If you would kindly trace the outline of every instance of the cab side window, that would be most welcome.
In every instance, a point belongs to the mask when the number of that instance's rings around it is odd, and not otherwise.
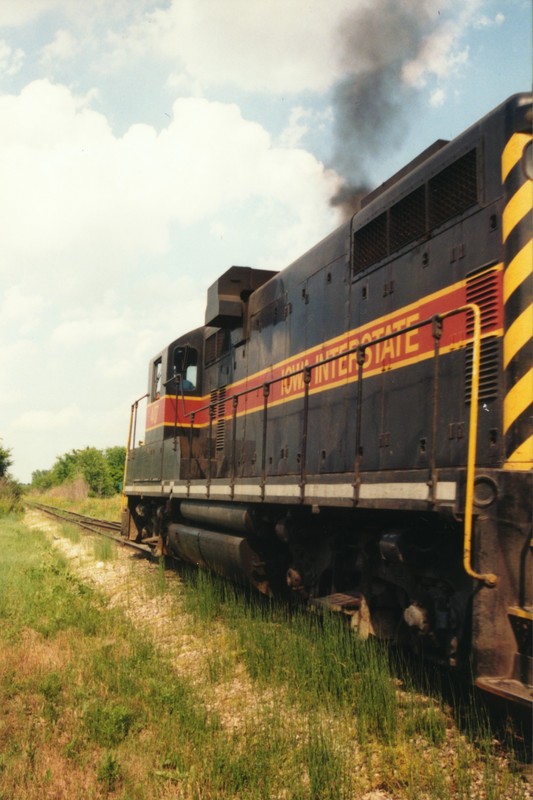
[[[197,349],[186,346],[177,346],[174,350],[172,363],[173,367],[173,377],[178,378],[177,387],[185,393],[195,391],[197,384],[198,354]]]
[[[151,400],[154,401],[160,398],[161,394],[162,386],[162,359],[158,358],[152,365],[152,377]]]

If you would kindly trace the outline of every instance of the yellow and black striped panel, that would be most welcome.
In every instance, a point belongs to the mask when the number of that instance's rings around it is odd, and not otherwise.
[[[504,315],[504,331],[503,362],[505,385],[503,420],[505,443],[505,468],[510,469],[530,469],[533,465],[533,437],[531,416],[533,392],[532,340],[533,318],[532,284],[533,272],[533,231],[532,222],[533,200],[533,182],[528,175],[525,167],[526,149],[531,148],[532,134],[518,132],[509,137],[502,155],[502,181],[504,186],[505,200],[502,222],[502,231],[505,261],[503,287]]]

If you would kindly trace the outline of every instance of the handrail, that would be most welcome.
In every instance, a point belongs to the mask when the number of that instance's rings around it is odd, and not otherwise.
[[[497,582],[497,576],[492,573],[477,573],[472,566],[472,528],[474,497],[474,487],[477,435],[478,413],[479,377],[481,326],[480,310],[477,304],[468,303],[461,307],[440,315],[442,319],[468,310],[473,314],[474,322],[471,389],[469,431],[467,455],[466,488],[464,522],[463,564],[466,573],[472,578],[482,581],[489,587],[494,587]]]
[[[300,473],[300,501],[304,499],[307,448],[309,389],[314,369],[351,355],[356,355],[358,368],[357,378],[356,429],[354,476],[354,503],[358,499],[362,458],[361,441],[363,382],[365,355],[367,349],[431,324],[434,341],[434,380],[432,434],[429,487],[432,501],[436,499],[436,448],[439,350],[443,319],[463,313],[472,313],[474,321],[469,431],[467,452],[464,530],[463,567],[469,576],[492,587],[497,584],[497,576],[491,573],[477,573],[472,566],[472,541],[474,492],[477,440],[481,327],[480,309],[475,303],[467,303],[459,307],[425,319],[372,340],[328,357],[312,365],[307,364],[291,372],[291,378],[297,375],[303,375],[304,404]],[[286,379],[286,375],[281,375],[246,388],[229,396],[233,405],[233,423],[231,466],[231,495],[233,499],[236,476],[236,453],[235,424],[239,399],[262,389],[263,397],[262,449],[261,456],[261,496],[263,500],[267,481],[266,459],[267,441],[268,400],[272,386]],[[189,412],[185,410],[184,417],[190,417],[189,440],[189,484],[192,464],[192,440],[194,420],[199,413],[209,410],[209,453],[211,452],[213,413],[213,402]],[[211,481],[211,466],[209,457],[208,474],[208,494]]]
[[[136,431],[137,415],[139,403],[143,400],[149,397],[149,393],[146,393],[140,397],[132,403],[130,417],[130,426],[128,442],[127,451],[131,450],[131,440],[135,441]],[[134,417],[133,434],[133,438],[131,435],[131,422]],[[134,444],[133,450],[135,446]]]
[[[267,432],[268,410],[268,399],[270,392],[270,387],[271,383],[263,383],[263,420],[262,443],[261,466],[261,496],[264,500],[265,490],[265,486],[267,481],[266,464]]]
[[[356,450],[354,472],[354,500],[357,501],[361,467],[361,425],[363,373],[366,349],[430,325],[435,328],[436,315],[408,326],[391,332],[364,344],[360,344],[342,352],[328,357],[313,365],[305,365],[291,373],[291,377],[301,374],[303,378],[304,394],[304,415],[302,437],[302,451],[300,455],[300,482],[301,498],[303,502],[305,483],[305,463],[307,451],[307,429],[309,385],[312,379],[312,372],[315,368],[324,366],[341,358],[356,354],[358,367],[357,381],[358,385],[356,420]],[[227,400],[233,399],[233,418],[235,419],[240,398],[252,393],[262,390],[264,400],[263,407],[262,444],[261,461],[261,495],[264,499],[264,491],[267,480],[266,471],[267,421],[268,400],[271,386],[286,380],[285,374],[254,385],[229,396]],[[205,405],[190,412],[185,412],[184,417],[190,417],[189,446],[189,465],[192,457],[192,431],[194,418],[199,413],[208,411],[211,425],[212,401]],[[235,478],[232,477],[232,497]],[[209,450],[211,447],[211,432],[209,438]],[[232,474],[236,472],[234,463]],[[432,484],[434,484],[434,475],[432,475]]]
[[[437,470],[436,465],[436,449],[438,421],[439,381],[439,374],[440,342],[443,331],[442,317],[437,315],[433,318],[432,325],[432,333],[434,341],[433,389],[432,407],[432,426],[431,441],[430,464],[430,475],[429,486],[432,502],[436,501]]]
[[[131,448],[132,432],[136,430],[137,414],[139,402],[148,397],[148,393],[146,393],[131,404],[130,415],[124,468],[123,479],[123,487],[121,503],[121,509],[124,510],[127,505],[127,499],[125,494],[125,490],[127,471],[129,460],[129,456]],[[132,438],[135,439],[135,433]]]

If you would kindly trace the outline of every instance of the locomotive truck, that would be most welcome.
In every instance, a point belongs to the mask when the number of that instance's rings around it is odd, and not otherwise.
[[[516,704],[532,704],[531,512],[533,448],[531,421],[533,374],[531,359],[533,234],[532,95],[514,95],[451,142],[440,140],[365,198],[359,211],[316,246],[279,272],[232,265],[208,290],[205,324],[169,343],[150,361],[142,443],[135,445],[142,425],[142,397],[132,405],[124,491],[123,536],[156,544],[159,551],[251,584],[264,593],[292,593],[307,603],[344,612],[357,632],[399,642],[457,671],[469,671],[478,687]]]

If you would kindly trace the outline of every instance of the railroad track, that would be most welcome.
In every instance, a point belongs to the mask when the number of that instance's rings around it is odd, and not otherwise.
[[[96,518],[81,514],[68,510],[62,509],[36,502],[28,503],[29,507],[43,512],[63,522],[66,522],[88,531],[105,537],[111,539],[124,546],[130,547],[144,554],[148,557],[154,557],[154,551],[148,544],[140,543],[126,539],[120,535],[120,523],[113,521]]]

